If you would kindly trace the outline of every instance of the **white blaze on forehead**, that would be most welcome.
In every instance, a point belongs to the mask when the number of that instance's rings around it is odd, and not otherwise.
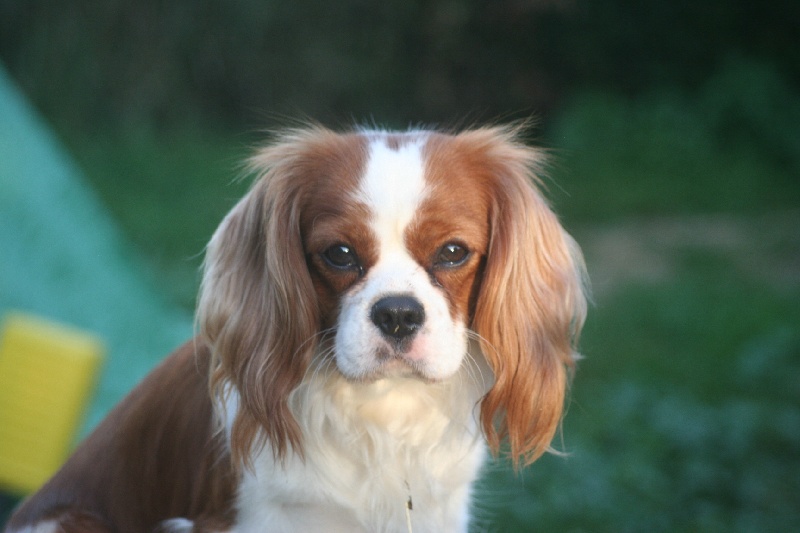
[[[425,195],[424,163],[422,155],[423,138],[401,144],[397,149],[390,148],[382,136],[370,141],[368,163],[357,194],[358,199],[366,204],[372,212],[370,224],[375,232],[381,249],[381,255],[390,250],[404,249],[403,240],[403,233],[423,199]]]
[[[390,345],[371,318],[371,309],[378,300],[391,294],[404,293],[413,296],[423,307],[425,314],[424,326],[415,334],[408,350],[394,355],[425,378],[439,380],[452,376],[460,366],[466,351],[466,327],[462,321],[453,319],[448,300],[440,287],[434,287],[428,274],[406,247],[405,238],[409,226],[428,195],[423,154],[426,136],[413,132],[405,137],[368,131],[369,140],[366,168],[355,194],[355,200],[366,205],[370,212],[367,223],[373,231],[378,254],[377,261],[371,265],[364,279],[343,294],[334,349],[337,367],[346,377],[357,378],[386,375],[391,376],[391,367],[385,368],[382,356],[397,349]]]

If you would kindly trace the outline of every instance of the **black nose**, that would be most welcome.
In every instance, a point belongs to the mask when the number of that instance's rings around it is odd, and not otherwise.
[[[424,324],[425,314],[422,304],[416,299],[410,296],[387,296],[379,300],[373,305],[371,313],[371,320],[384,335],[399,341],[412,336]]]

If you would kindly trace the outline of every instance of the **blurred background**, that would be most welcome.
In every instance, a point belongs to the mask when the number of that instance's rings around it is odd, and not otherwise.
[[[163,337],[157,353],[122,358],[112,348],[103,383],[87,425],[91,425],[160,357],[190,332],[202,248],[225,212],[246,189],[239,163],[269,129],[308,117],[333,127],[364,123],[396,128],[421,125],[454,126],[537,117],[530,139],[554,152],[546,193],[586,253],[595,298],[580,346],[583,353],[558,449],[566,456],[548,455],[518,476],[499,462],[489,466],[480,487],[474,531],[516,532],[539,531],[800,531],[800,38],[800,1],[780,0],[764,3],[741,0],[381,0],[237,0],[103,0],[0,0],[0,61],[83,177],[82,186],[98,206],[125,263],[175,325],[175,334]],[[125,317],[138,307],[114,296],[126,334],[151,344],[152,329]],[[45,313],[55,305],[64,321],[79,316],[54,299],[38,298],[34,311]],[[58,197],[36,209],[43,215],[64,208]],[[16,293],[0,306],[25,306],[27,296]],[[101,301],[75,303],[109,316]],[[28,274],[24,266],[0,271],[16,279]]]

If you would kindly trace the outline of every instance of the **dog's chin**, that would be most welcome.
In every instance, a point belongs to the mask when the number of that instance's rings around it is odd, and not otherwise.
[[[352,369],[344,370],[337,365],[340,373],[349,381],[365,384],[369,384],[384,380],[416,380],[428,383],[437,383],[446,378],[431,375],[427,372],[423,365],[409,361],[401,357],[395,356],[378,356],[368,365],[356,371]]]

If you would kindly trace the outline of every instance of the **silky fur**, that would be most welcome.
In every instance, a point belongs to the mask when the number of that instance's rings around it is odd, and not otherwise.
[[[498,455],[504,443],[515,468],[527,465],[547,451],[561,419],[568,380],[575,363],[575,346],[585,316],[584,269],[580,251],[539,192],[538,178],[544,154],[520,142],[518,127],[491,127],[453,133],[418,130],[400,133],[366,130],[337,133],[317,126],[287,132],[253,156],[254,186],[223,221],[208,246],[197,316],[200,337],[166,361],[105,421],[43,490],[28,500],[10,522],[10,531],[37,531],[36,524],[71,531],[257,531],[404,532],[410,519],[414,532],[467,531],[472,486],[487,452]],[[345,321],[368,319],[352,312],[353,297],[378,278],[389,292],[406,283],[421,302],[444,302],[445,313],[427,318],[450,359],[459,362],[453,375],[434,364],[435,355],[418,346],[397,356],[406,372],[383,375],[343,368],[339,331]],[[381,241],[388,233],[368,226],[375,217],[359,188],[377,145],[394,161],[408,150],[418,155],[425,187],[398,207],[400,235],[391,257],[399,260],[396,281]],[[345,239],[358,250],[362,270],[332,272],[321,258],[324,248]],[[431,261],[437,247],[455,238],[472,252],[459,268],[438,268]],[[150,465],[151,455],[178,469],[190,487]],[[171,405],[173,381],[192,387],[192,394]],[[196,369],[207,372],[208,387],[180,377]],[[163,493],[169,494],[171,504],[146,507]]]
[[[485,456],[485,447],[475,420],[474,406],[485,390],[479,369],[473,363],[448,383],[428,384],[416,379],[405,379],[394,384],[376,383],[368,385],[352,383],[330,368],[318,369],[291,394],[290,405],[304,436],[304,460],[293,454],[281,462],[275,461],[271,451],[264,450],[254,458],[253,471],[245,473],[239,497],[240,525],[243,531],[259,531],[259,524],[271,524],[275,531],[312,531],[373,532],[406,531],[406,506],[412,497],[413,531],[466,531],[471,483]]]

